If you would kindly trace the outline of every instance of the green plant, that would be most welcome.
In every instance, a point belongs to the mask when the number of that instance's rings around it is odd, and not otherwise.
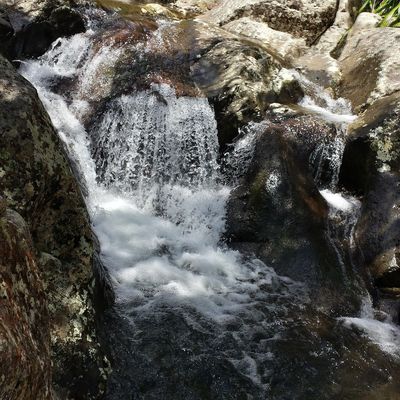
[[[400,0],[364,0],[360,9],[360,13],[365,11],[375,13],[379,15],[383,18],[379,26],[386,27],[390,26],[393,27],[400,27]]]

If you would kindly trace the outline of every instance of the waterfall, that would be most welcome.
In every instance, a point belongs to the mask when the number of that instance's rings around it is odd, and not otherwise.
[[[246,338],[250,328],[262,323],[266,332],[273,327],[268,322],[271,306],[277,314],[280,307],[279,297],[284,301],[306,295],[301,285],[279,276],[259,260],[245,259],[239,252],[230,250],[221,241],[225,223],[225,207],[231,188],[223,183],[218,162],[217,129],[213,111],[206,98],[177,97],[173,88],[165,84],[156,84],[132,94],[109,98],[109,82],[105,79],[98,81],[105,100],[101,115],[85,128],[84,121],[93,114],[89,82],[94,82],[105,67],[118,57],[120,49],[112,44],[98,50],[93,48],[97,30],[90,30],[67,39],[59,39],[45,55],[37,60],[23,63],[21,73],[34,84],[54,123],[86,190],[86,200],[94,230],[100,242],[102,261],[111,274],[119,310],[135,324],[145,323],[143,319],[171,310],[181,315],[190,326],[208,330],[212,320],[218,335],[222,335],[228,325],[235,338],[222,347],[226,359],[257,386],[264,387],[265,379],[254,365],[265,362],[261,343],[254,345],[250,354]],[[57,89],[59,83],[75,81],[66,96]],[[285,327],[280,326],[265,334],[273,336]]]
[[[132,391],[147,391],[150,399],[173,398],[163,394],[165,389],[177,385],[183,386],[181,398],[195,399],[202,398],[268,398],[273,380],[279,380],[294,359],[312,367],[296,372],[296,377],[311,376],[324,362],[326,371],[341,364],[328,339],[322,345],[314,324],[319,305],[313,306],[306,286],[280,275],[259,260],[232,250],[223,241],[227,201],[232,190],[251,162],[258,131],[265,129],[265,122],[247,126],[220,166],[216,119],[207,98],[182,96],[170,85],[162,83],[116,91],[116,84],[111,77],[121,57],[145,64],[155,47],[164,46],[163,37],[170,25],[164,22],[142,42],[133,43],[128,40],[105,40],[103,35],[114,23],[113,16],[104,13],[93,17],[89,12],[89,29],[84,33],[57,40],[49,51],[39,59],[22,62],[20,71],[36,88],[64,144],[83,191],[94,231],[100,242],[102,262],[110,274],[116,296],[115,315],[105,328],[116,358],[109,399],[136,398]],[[316,182],[320,181],[327,159],[331,173],[328,186],[319,188],[331,207],[330,219],[344,218],[353,227],[355,222],[349,215],[355,215],[360,206],[357,200],[334,193],[343,151],[345,125],[353,119],[345,102],[333,99],[299,75],[299,79],[314,95],[303,100],[302,107],[337,124],[340,135],[328,146],[321,144],[311,156]],[[200,396],[186,396],[185,387],[191,387]],[[277,184],[277,177],[272,174],[267,184],[274,188]],[[297,399],[296,385],[287,392]],[[293,349],[299,344],[300,357]]]

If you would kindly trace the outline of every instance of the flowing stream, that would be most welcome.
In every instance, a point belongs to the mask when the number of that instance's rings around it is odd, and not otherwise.
[[[341,354],[333,338],[317,339],[316,328],[309,323],[315,316],[306,286],[281,276],[260,261],[231,250],[221,240],[225,225],[226,204],[232,187],[226,185],[220,171],[217,126],[213,111],[206,98],[178,96],[172,87],[164,83],[155,83],[146,88],[114,96],[107,72],[122,55],[125,48],[113,42],[99,44],[98,36],[112,21],[99,23],[99,19],[89,22],[89,30],[68,39],[59,39],[47,53],[39,59],[22,63],[21,73],[34,84],[65,146],[83,189],[94,230],[100,242],[102,261],[110,273],[117,300],[113,315],[106,320],[114,367],[107,399],[265,399],[323,399],[321,393],[332,393],[325,387],[335,380]],[[322,193],[332,207],[343,213],[359,208],[358,201],[341,197],[333,192],[343,149],[343,140],[339,137],[337,142],[318,150],[314,158],[317,181],[321,163],[328,158],[335,166],[330,185]],[[252,129],[237,143],[231,157],[233,171],[244,167],[238,153],[249,160],[252,150]],[[338,110],[320,105],[306,98],[302,106],[340,123],[350,122],[351,116],[338,117]],[[157,30],[146,44],[137,44],[135,57],[145,59],[160,36]],[[353,317],[342,326],[331,320],[339,336],[346,336],[346,326],[357,323]],[[302,379],[311,387],[303,389]],[[169,29],[165,22],[159,29]],[[100,108],[96,100],[103,100]],[[291,381],[291,388],[283,391]],[[379,336],[375,326],[374,337]]]

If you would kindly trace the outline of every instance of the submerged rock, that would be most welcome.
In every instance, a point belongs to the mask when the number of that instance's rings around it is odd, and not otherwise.
[[[31,233],[36,252],[42,254],[38,262],[41,283],[49,294],[48,299],[52,356],[54,366],[53,381],[60,395],[90,399],[95,398],[104,386],[103,365],[103,357],[95,328],[95,306],[93,302],[94,274],[92,269],[94,248],[91,230],[84,202],[63,150],[62,145],[33,87],[15,71],[8,61],[0,58],[0,129],[2,133],[0,140],[0,189],[11,207],[20,213],[26,221]]]

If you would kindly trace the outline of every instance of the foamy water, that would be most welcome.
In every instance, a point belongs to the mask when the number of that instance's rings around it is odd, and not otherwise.
[[[374,312],[370,298],[365,298],[361,309],[359,317],[345,317],[338,320],[350,329],[355,329],[359,331],[376,345],[383,351],[395,357],[400,357],[400,330],[399,326],[394,324],[389,316],[388,316],[382,321],[375,319]]]
[[[271,374],[267,367],[275,355],[269,351],[269,343],[281,338],[287,325],[278,319],[287,317],[291,308],[309,302],[304,286],[280,276],[262,262],[228,249],[221,241],[225,226],[226,203],[232,188],[224,183],[218,162],[217,128],[213,110],[205,98],[177,97],[173,88],[166,85],[153,85],[147,89],[111,98],[112,84],[105,73],[121,55],[122,48],[114,43],[105,44],[100,50],[93,46],[99,32],[94,29],[67,39],[59,39],[41,59],[22,63],[21,73],[34,84],[53,122],[65,144],[87,194],[86,200],[93,227],[101,245],[101,258],[110,273],[119,306],[131,320],[149,318],[151,330],[158,325],[151,318],[166,309],[182,316],[191,328],[208,333],[204,319],[220,328],[224,335],[229,331],[229,341],[221,347],[219,357],[230,361],[240,373],[265,390]],[[228,161],[233,176],[242,174],[252,157],[258,127],[254,127],[235,144]],[[336,193],[322,192],[331,207],[347,212],[351,210],[351,201]],[[92,116],[94,101],[104,101],[101,114],[85,130],[84,121]],[[66,78],[76,82],[67,93],[57,93],[57,84]],[[341,161],[342,140],[329,153],[335,166]],[[347,123],[348,118],[334,107],[336,103],[324,115],[341,115],[338,122]],[[253,341],[251,336],[261,332],[262,339]],[[272,179],[268,183],[272,191],[278,182]],[[148,43],[161,40],[158,32]],[[379,333],[370,328],[371,340]],[[151,50],[143,47],[143,57]]]
[[[254,303],[254,295],[260,288],[280,279],[272,270],[259,261],[243,261],[241,254],[228,249],[219,242],[225,226],[225,207],[231,189],[222,184],[217,160],[218,154],[217,129],[213,111],[205,98],[176,97],[174,90],[166,85],[154,85],[149,89],[129,95],[123,95],[108,102],[101,116],[87,133],[81,122],[90,106],[84,95],[90,88],[90,82],[113,58],[117,59],[120,49],[111,45],[93,55],[97,63],[90,64],[92,31],[66,39],[60,39],[41,60],[24,63],[21,69],[22,74],[34,84],[82,177],[82,183],[87,189],[87,203],[94,229],[101,245],[101,257],[111,274],[119,303],[131,310],[147,310],[163,305],[191,307],[214,321],[225,321],[230,315],[245,311],[250,313]],[[70,94],[69,101],[52,91],[52,86],[58,79],[67,77],[76,79],[78,83]],[[70,57],[74,52],[80,56]]]

